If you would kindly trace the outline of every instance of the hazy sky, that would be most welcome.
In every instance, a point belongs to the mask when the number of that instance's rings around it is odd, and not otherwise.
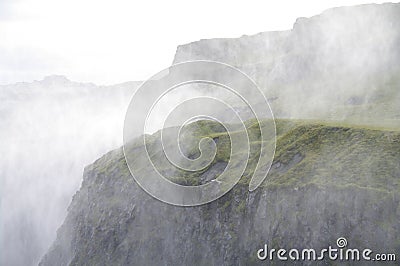
[[[171,65],[177,45],[205,38],[224,37],[236,37],[246,34],[254,34],[262,31],[290,29],[297,17],[309,17],[331,7],[368,3],[372,1],[353,0],[271,1],[255,1],[211,0],[193,1],[175,0],[161,1],[147,0],[137,1],[107,0],[0,0],[0,85],[20,81],[41,80],[45,75],[60,74],[77,81],[88,81],[100,84],[110,84],[133,80],[142,80]],[[379,3],[388,1],[373,1]]]

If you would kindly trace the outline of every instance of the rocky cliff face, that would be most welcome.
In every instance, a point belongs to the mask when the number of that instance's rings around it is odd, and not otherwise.
[[[175,207],[156,200],[143,191],[130,175],[121,148],[110,152],[85,169],[82,185],[72,200],[66,220],[58,231],[56,241],[41,261],[42,265],[257,265],[256,251],[267,244],[273,248],[325,248],[330,245],[334,246],[337,238],[346,237],[351,248],[370,248],[375,252],[400,253],[400,135],[397,129],[376,128],[377,125],[398,128],[400,109],[399,79],[400,61],[400,6],[396,4],[382,4],[332,9],[309,19],[302,18],[297,20],[292,30],[280,32],[272,32],[232,39],[203,40],[178,47],[174,62],[198,59],[209,59],[229,63],[243,70],[257,81],[270,99],[275,116],[292,120],[277,120],[277,150],[271,170],[265,182],[254,192],[248,192],[248,183],[252,170],[252,159],[241,180],[235,188],[217,201],[198,207]],[[183,175],[178,181],[171,177],[172,181],[185,185],[209,182],[229,158],[223,152],[227,150],[220,141],[216,162],[199,175]],[[316,122],[293,120],[293,118],[317,118],[343,120],[347,122]],[[156,147],[153,153],[157,162],[162,160]],[[212,137],[217,133],[211,130],[201,135]],[[248,131],[257,134],[257,128],[249,125]],[[355,123],[374,126],[354,126]]]
[[[198,207],[176,207],[161,202],[153,198],[141,189],[130,175],[121,148],[110,152],[85,169],[82,186],[73,198],[67,218],[58,232],[55,243],[43,259],[40,265],[245,265],[258,264],[256,253],[265,243],[276,248],[323,248],[335,244],[337,237],[346,237],[351,248],[370,248],[376,252],[400,252],[400,246],[400,166],[397,161],[400,156],[400,132],[299,122],[279,121],[277,125],[279,137],[276,157],[268,178],[256,191],[249,193],[246,177],[230,192],[215,202]]]
[[[397,106],[400,98],[398,91],[392,87],[399,87],[400,57],[400,5],[388,3],[380,5],[373,4],[350,7],[333,8],[310,18],[298,18],[291,30],[276,32],[266,32],[251,36],[243,36],[239,38],[202,40],[178,46],[174,61],[176,63],[190,60],[201,59],[221,61],[237,67],[252,77],[264,91],[269,99],[275,115],[279,117],[298,118],[343,119],[364,124],[387,119],[398,118],[400,111]],[[366,112],[370,112],[369,116],[362,116]]]

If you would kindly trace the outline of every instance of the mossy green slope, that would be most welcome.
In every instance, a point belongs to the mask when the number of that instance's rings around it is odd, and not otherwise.
[[[73,198],[67,218],[58,232],[57,240],[40,265],[178,265],[258,265],[255,252],[266,243],[277,248],[323,248],[334,243],[338,237],[346,237],[351,247],[370,248],[377,252],[400,252],[400,131],[389,130],[314,121],[277,120],[277,147],[274,161],[266,179],[258,189],[250,193],[248,189],[248,182],[257,159],[257,137],[260,124],[248,120],[247,126],[254,149],[244,176],[234,189],[218,200],[198,207],[185,208],[168,205],[151,197],[141,189],[130,175],[121,149],[110,152],[85,169],[84,179],[81,188]],[[205,136],[218,138],[218,152],[214,164],[229,160],[226,138],[226,133],[218,126],[205,120],[190,125],[195,129],[190,136],[191,142]],[[202,173],[189,175],[179,171],[170,176],[181,176],[173,182],[187,184],[197,184]],[[162,159],[155,142],[148,147],[155,159]],[[195,156],[197,151],[188,149],[188,153]],[[160,162],[160,168],[167,166]]]

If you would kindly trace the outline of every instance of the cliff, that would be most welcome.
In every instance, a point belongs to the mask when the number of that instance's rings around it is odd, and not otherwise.
[[[360,124],[372,124],[389,125],[392,119],[398,119],[400,111],[398,105],[400,98],[398,89],[399,84],[400,60],[400,5],[392,3],[333,8],[313,17],[297,19],[292,29],[285,31],[265,32],[250,36],[234,38],[206,39],[178,46],[174,59],[175,63],[199,59],[221,61],[237,67],[254,79],[269,99],[274,113],[277,117],[290,118],[338,119]]]
[[[334,244],[339,237],[346,237],[351,248],[368,248],[376,252],[400,254],[400,135],[399,131],[400,85],[400,4],[383,4],[330,9],[315,17],[298,19],[291,30],[279,32],[268,32],[239,38],[203,40],[179,46],[174,59],[175,63],[197,59],[217,60],[234,65],[248,74],[257,82],[270,100],[277,122],[277,148],[271,170],[263,184],[253,192],[248,192],[248,184],[254,165],[254,157],[250,157],[249,164],[240,181],[230,192],[214,202],[197,207],[176,207],[158,201],[142,190],[131,176],[126,164],[122,149],[111,151],[85,169],[82,185],[73,198],[65,221],[58,231],[54,244],[41,261],[40,265],[255,265],[267,263],[257,261],[256,252],[266,244],[274,248],[308,248],[321,249]],[[164,170],[171,173],[170,180],[183,185],[197,185],[211,181],[230,159],[226,152],[230,145],[224,132],[204,121],[193,123],[200,131],[199,136],[217,139],[217,157],[208,168],[196,174]],[[149,149],[155,162],[164,162],[159,143],[152,142]],[[247,129],[251,136],[257,136],[259,123],[246,121]],[[256,147],[253,156],[257,153],[257,139],[250,143]],[[314,262],[325,265],[327,261]]]
[[[121,148],[110,152],[85,169],[82,186],[73,198],[66,220],[58,232],[55,243],[43,259],[40,265],[248,265],[257,264],[256,251],[266,243],[277,248],[321,248],[334,244],[338,237],[345,236],[352,247],[369,248],[376,251],[399,252],[400,212],[400,167],[398,160],[400,153],[400,133],[396,131],[369,129],[302,121],[278,121],[278,138],[277,153],[270,174],[262,186],[249,194],[246,175],[233,190],[215,202],[197,207],[178,207],[166,204],[151,197],[141,189],[130,175]],[[249,126],[249,133],[258,128]]]

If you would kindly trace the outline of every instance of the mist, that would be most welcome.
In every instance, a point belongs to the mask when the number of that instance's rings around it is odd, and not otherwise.
[[[380,126],[398,126],[400,117],[400,4],[383,4],[331,9],[318,16],[298,19],[291,30],[275,32],[267,32],[235,39],[220,39],[204,40],[179,46],[174,59],[175,63],[198,59],[214,60],[230,64],[240,69],[253,78],[269,100],[275,118],[306,119],[322,119]],[[82,178],[83,169],[105,153],[122,145],[123,128],[126,109],[135,90],[139,86],[139,82],[129,82],[112,86],[98,86],[94,84],[73,82],[61,76],[51,76],[39,81],[0,86],[0,146],[3,154],[0,158],[1,192],[1,249],[0,260],[2,265],[36,265],[56,237],[56,231],[64,219],[72,196],[79,188]],[[153,117],[155,124],[150,124],[147,133],[153,133],[163,126],[164,116],[181,101],[197,95],[196,89],[192,87],[163,101]],[[211,95],[220,99],[227,98],[215,90]],[[158,117],[157,112],[165,115]]]
[[[107,87],[98,86],[88,83],[77,83],[60,76],[52,76],[40,81],[4,86],[0,87],[1,103],[1,148],[3,155],[0,160],[1,178],[1,265],[35,265],[54,240],[57,229],[61,224],[66,214],[67,207],[73,195],[80,185],[84,167],[108,151],[122,145],[122,132],[124,115],[131,96],[138,84],[133,82]]]
[[[106,153],[123,145],[123,132],[125,117],[128,105],[141,82],[128,82],[111,86],[100,86],[90,83],[74,82],[63,76],[47,76],[42,80],[29,83],[24,82],[8,85],[0,86],[0,98],[2,103],[0,111],[1,122],[0,127],[1,149],[5,155],[0,158],[1,180],[1,265],[37,265],[43,255],[50,247],[56,236],[56,232],[64,220],[67,213],[67,208],[82,181],[82,175],[85,168]],[[164,127],[165,114],[186,99],[202,95],[196,87],[188,86],[167,95],[156,105],[147,122],[145,131],[139,129],[134,138],[144,133],[152,134]],[[149,101],[150,91],[140,101]],[[134,111],[141,117],[146,117],[139,109]],[[208,91],[210,95],[215,93]]]
[[[341,7],[329,9],[321,14],[308,18],[298,18],[291,29],[285,31],[265,32],[254,35],[235,38],[206,39],[179,46],[174,59],[175,63],[197,59],[221,61],[237,67],[254,79],[270,101],[275,117],[301,119],[324,119],[345,121],[353,123],[383,126],[393,126],[393,119],[398,119],[400,94],[398,89],[400,68],[400,4],[387,3],[382,5],[370,4],[353,7]]]

